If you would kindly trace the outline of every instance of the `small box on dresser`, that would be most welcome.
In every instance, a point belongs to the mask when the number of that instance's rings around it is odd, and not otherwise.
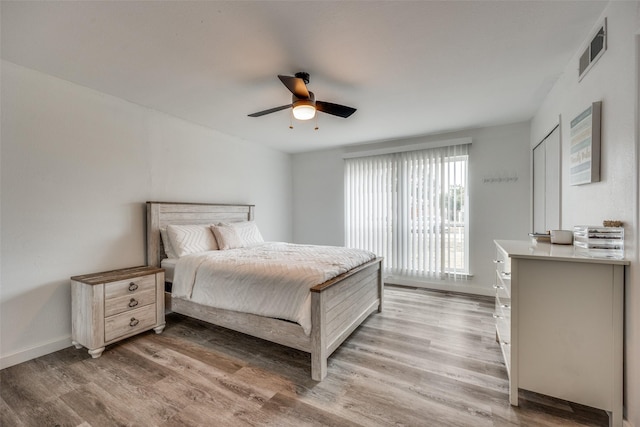
[[[160,334],[165,327],[164,310],[164,270],[160,268],[142,266],[71,277],[72,313],[72,343],[77,348],[86,347],[93,358],[99,357],[107,345],[151,329]]]

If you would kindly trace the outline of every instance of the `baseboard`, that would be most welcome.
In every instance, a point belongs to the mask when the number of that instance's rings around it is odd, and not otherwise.
[[[22,363],[27,361],[68,347],[72,345],[70,336],[65,336],[47,343],[23,350],[7,355],[0,356],[0,369],[2,369]]]
[[[460,284],[448,282],[430,282],[418,280],[413,280],[409,278],[397,277],[384,277],[385,284],[386,283],[412,287],[429,289],[475,295],[494,297],[496,291],[492,288],[485,288],[470,284],[463,281]]]

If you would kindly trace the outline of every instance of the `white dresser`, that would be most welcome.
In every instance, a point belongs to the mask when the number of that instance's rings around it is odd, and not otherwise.
[[[622,426],[624,268],[629,262],[624,260],[589,257],[575,253],[573,246],[555,245],[544,243],[533,244],[528,241],[514,241],[496,240],[496,278],[494,286],[496,290],[496,334],[502,350],[509,375],[510,401],[512,405],[518,406],[518,389],[523,389],[609,411],[611,426]]]

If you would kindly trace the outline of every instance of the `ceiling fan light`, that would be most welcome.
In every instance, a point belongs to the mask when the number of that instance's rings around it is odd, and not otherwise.
[[[312,101],[302,100],[295,103],[297,104],[293,108],[293,115],[296,119],[301,120],[308,120],[314,118],[316,111],[315,107]]]

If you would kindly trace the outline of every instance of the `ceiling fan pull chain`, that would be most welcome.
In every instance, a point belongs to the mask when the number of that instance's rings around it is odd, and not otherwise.
[[[293,129],[293,113],[291,109],[290,116],[290,122],[289,129]]]
[[[319,130],[318,123],[318,116],[317,113],[315,116],[315,120],[316,122],[314,130],[317,131]]]

